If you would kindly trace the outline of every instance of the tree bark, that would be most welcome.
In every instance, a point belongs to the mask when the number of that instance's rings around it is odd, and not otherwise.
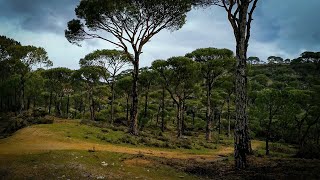
[[[269,110],[269,121],[267,129],[266,142],[266,155],[269,155],[270,154],[269,145],[270,134],[272,121],[273,117],[272,112],[272,107],[270,107]]]
[[[67,120],[69,117],[69,108],[70,98],[68,93],[67,100]]]
[[[164,122],[165,110],[165,89],[166,88],[162,87],[162,105],[161,120],[161,129],[163,133],[165,128],[164,126]]]
[[[133,63],[134,68],[133,73],[133,77],[132,94],[132,102],[131,107],[132,105],[130,116],[130,123],[131,121],[130,128],[130,133],[134,135],[138,135],[138,84],[139,66],[139,56],[137,53],[135,56],[135,59]]]
[[[159,122],[159,118],[161,109],[161,105],[159,102],[159,104],[157,112],[156,121],[156,126],[158,126]]]
[[[182,118],[181,120],[182,116],[182,107],[180,99],[179,102],[177,105],[177,122],[178,120],[177,125],[177,133],[178,131],[177,137],[180,138],[182,137]]]
[[[212,128],[211,111],[211,89],[212,89],[208,81],[207,84],[207,99],[206,116],[206,139],[207,141],[211,141],[212,139]]]
[[[19,83],[21,83],[20,87],[21,85],[20,90],[20,105],[19,114],[21,114],[23,110],[25,110],[24,100],[25,92],[24,93],[25,89],[25,83],[23,77],[21,77],[21,82]]]
[[[234,137],[235,147],[234,153],[235,155],[235,166],[238,168],[243,169],[247,167],[247,162],[246,155],[251,153],[251,144],[249,136],[248,122],[247,107],[247,63],[247,56],[248,40],[250,35],[246,33],[250,31],[250,27],[247,26],[251,24],[247,22],[248,18],[248,14],[247,14],[249,6],[249,2],[244,2],[239,9],[239,13],[238,28],[234,29],[237,47],[236,45],[236,57],[237,61],[236,74],[236,84],[235,82],[236,90],[236,116]]]
[[[53,92],[51,90],[50,94],[49,103],[48,112],[50,116],[51,113],[52,99]]]
[[[112,78],[111,91],[112,95],[111,104],[111,118],[110,116],[111,120],[111,125],[113,125],[114,121],[114,106],[115,92],[114,87],[115,83],[115,79],[114,75],[115,77],[115,73]]]
[[[231,128],[230,113],[230,95],[228,95],[227,104],[227,112],[228,126],[228,136],[230,139],[231,135]]]

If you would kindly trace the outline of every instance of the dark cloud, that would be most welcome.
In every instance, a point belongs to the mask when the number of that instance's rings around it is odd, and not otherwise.
[[[0,32],[4,35],[8,35],[26,44],[33,44],[39,46],[45,47],[56,64],[64,66],[78,63],[79,58],[94,49],[111,48],[115,48],[107,43],[94,40],[90,41],[86,41],[85,46],[81,48],[77,48],[67,42],[64,36],[64,31],[68,21],[75,17],[74,10],[80,0],[0,0]],[[306,1],[298,0],[260,0],[256,11],[254,15],[254,20],[252,26],[252,34],[249,49],[249,55],[259,56],[263,59],[271,55],[279,55],[292,58],[296,56],[304,50],[320,51],[320,23],[318,23],[320,0],[310,0]],[[160,58],[167,58],[174,55],[182,55],[197,48],[210,46],[213,47],[235,49],[235,42],[231,27],[227,19],[226,13],[223,8],[213,7],[215,8],[199,9],[195,10],[189,13],[186,25],[181,30],[171,33],[163,31],[153,38],[151,42],[146,45],[143,56],[147,63],[145,65],[150,65],[152,60]],[[69,55],[67,58],[65,54]]]
[[[318,23],[320,2],[319,0],[310,0],[306,1],[296,0],[266,0],[260,2],[255,23],[256,29],[253,30],[256,36],[256,39],[264,42],[269,41],[276,42],[279,48],[283,49],[289,53],[296,53],[301,50],[305,49],[310,50],[315,50],[320,51],[320,24]]]
[[[22,29],[31,31],[36,32],[51,31],[49,32],[62,33],[66,25],[67,21],[74,17],[74,9],[80,0],[0,0],[0,17],[10,21],[10,20],[14,20],[19,22]]]

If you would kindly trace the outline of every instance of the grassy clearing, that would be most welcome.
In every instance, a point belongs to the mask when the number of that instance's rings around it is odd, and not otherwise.
[[[177,139],[174,133],[176,132],[168,131],[163,133],[160,131],[145,131],[141,132],[140,136],[136,137],[130,135],[126,133],[126,127],[122,126],[118,127],[107,127],[103,128],[81,124],[80,121],[65,121],[62,123],[56,123],[48,125],[36,125],[35,127],[44,129],[56,134],[57,137],[63,137],[66,139],[74,139],[89,142],[103,144],[117,144],[121,146],[132,147],[136,147],[159,150],[164,150],[174,152],[182,152],[190,154],[212,154],[212,152],[217,151],[228,146],[232,145],[232,139],[226,137],[221,135],[219,139],[219,145],[216,141],[214,142],[206,142],[203,132],[192,136],[188,136],[183,139]]]
[[[150,160],[144,160],[148,163],[139,163],[138,159],[143,159],[143,156],[132,155],[106,152],[96,152],[92,153],[85,151],[52,151],[47,153],[35,154],[31,154],[19,156],[0,156],[0,179],[78,179],[179,179],[182,177],[185,179],[199,179],[193,175],[189,175],[183,171],[179,171],[166,165],[159,164]]]

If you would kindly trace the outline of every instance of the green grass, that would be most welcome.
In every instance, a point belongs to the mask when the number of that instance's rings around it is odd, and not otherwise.
[[[224,146],[228,146],[232,145],[232,139],[228,138],[225,136],[220,135],[220,144],[218,144],[214,141],[215,142],[206,142],[204,134],[200,134],[196,136],[188,136],[187,139],[177,139],[174,131],[168,131],[164,133],[159,132],[147,131],[142,132],[140,136],[136,137],[130,135],[124,131],[125,127],[116,128],[114,127],[103,128],[81,124],[80,125],[80,121],[72,121],[72,123],[59,123],[44,125],[36,125],[37,127],[45,129],[53,133],[63,137],[67,139],[72,139],[96,143],[103,144],[117,144],[121,146],[132,147],[146,148],[150,149],[170,151],[175,152],[182,152],[190,154],[209,154],[218,149]]]
[[[85,151],[51,151],[51,152],[39,154],[31,154],[19,156],[10,156],[4,157],[0,156],[0,177],[2,176],[6,179],[65,179],[95,179],[99,178],[110,179],[180,179],[182,176],[185,179],[199,179],[195,176],[189,175],[186,173],[156,162],[150,162],[150,164],[131,165],[126,163],[126,160],[138,158],[139,159],[143,159],[143,157],[137,157],[137,155],[133,155],[105,152],[96,152],[92,153]],[[109,165],[103,165],[102,162],[104,162]]]

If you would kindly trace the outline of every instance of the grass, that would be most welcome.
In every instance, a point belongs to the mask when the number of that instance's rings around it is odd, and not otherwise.
[[[136,159],[137,155],[133,155],[105,152],[98,152],[90,153],[86,151],[52,151],[47,153],[35,154],[31,154],[19,156],[14,156],[0,157],[0,179],[72,179],[149,179],[180,179],[182,176],[185,179],[197,179],[195,175],[190,175],[182,171],[179,171],[166,165],[161,164],[148,160],[144,161],[148,163],[139,163]]]
[[[225,136],[220,136],[223,140],[220,141],[220,145],[213,142],[206,142],[204,134],[199,134],[196,136],[189,136],[184,139],[179,139],[175,137],[175,132],[171,131],[163,132],[143,131],[140,136],[136,137],[130,135],[124,131],[125,127],[116,128],[114,127],[106,127],[102,128],[83,124],[80,124],[80,121],[76,121],[72,120],[72,121],[65,123],[57,123],[46,125],[36,125],[35,127],[39,128],[43,128],[52,132],[67,139],[73,139],[90,142],[102,144],[117,144],[121,146],[132,147],[136,147],[137,145],[142,148],[161,150],[165,149],[166,151],[177,152],[182,152],[192,154],[209,154],[224,147],[232,144],[232,139],[228,138]]]
[[[139,137],[132,137],[127,134],[124,127],[106,127],[102,128],[80,124],[80,121],[66,120],[65,122],[46,125],[37,125],[18,131],[15,135],[0,142],[0,146],[7,148],[10,155],[0,155],[0,179],[182,179],[208,179],[212,178],[219,179],[276,179],[301,178],[320,179],[319,175],[314,172],[320,171],[320,160],[307,160],[292,158],[296,150],[294,146],[281,143],[270,143],[270,156],[265,156],[265,142],[252,140],[252,147],[256,150],[255,155],[249,157],[250,166],[245,171],[236,171],[233,167],[234,158],[232,157],[233,147],[233,139],[222,135],[215,134],[214,144],[205,142],[204,133],[197,133],[178,141],[173,130],[164,133],[145,130]],[[89,146],[85,145],[80,148],[82,144],[101,145],[98,151],[89,152]],[[23,148],[27,144],[27,148],[23,154],[16,154],[12,151],[18,148]],[[67,149],[72,142],[71,150],[52,150],[52,147],[61,146]],[[159,147],[156,143],[170,143],[174,148]],[[44,151],[27,151],[35,147],[44,146]],[[50,138],[49,144],[42,143]]]

